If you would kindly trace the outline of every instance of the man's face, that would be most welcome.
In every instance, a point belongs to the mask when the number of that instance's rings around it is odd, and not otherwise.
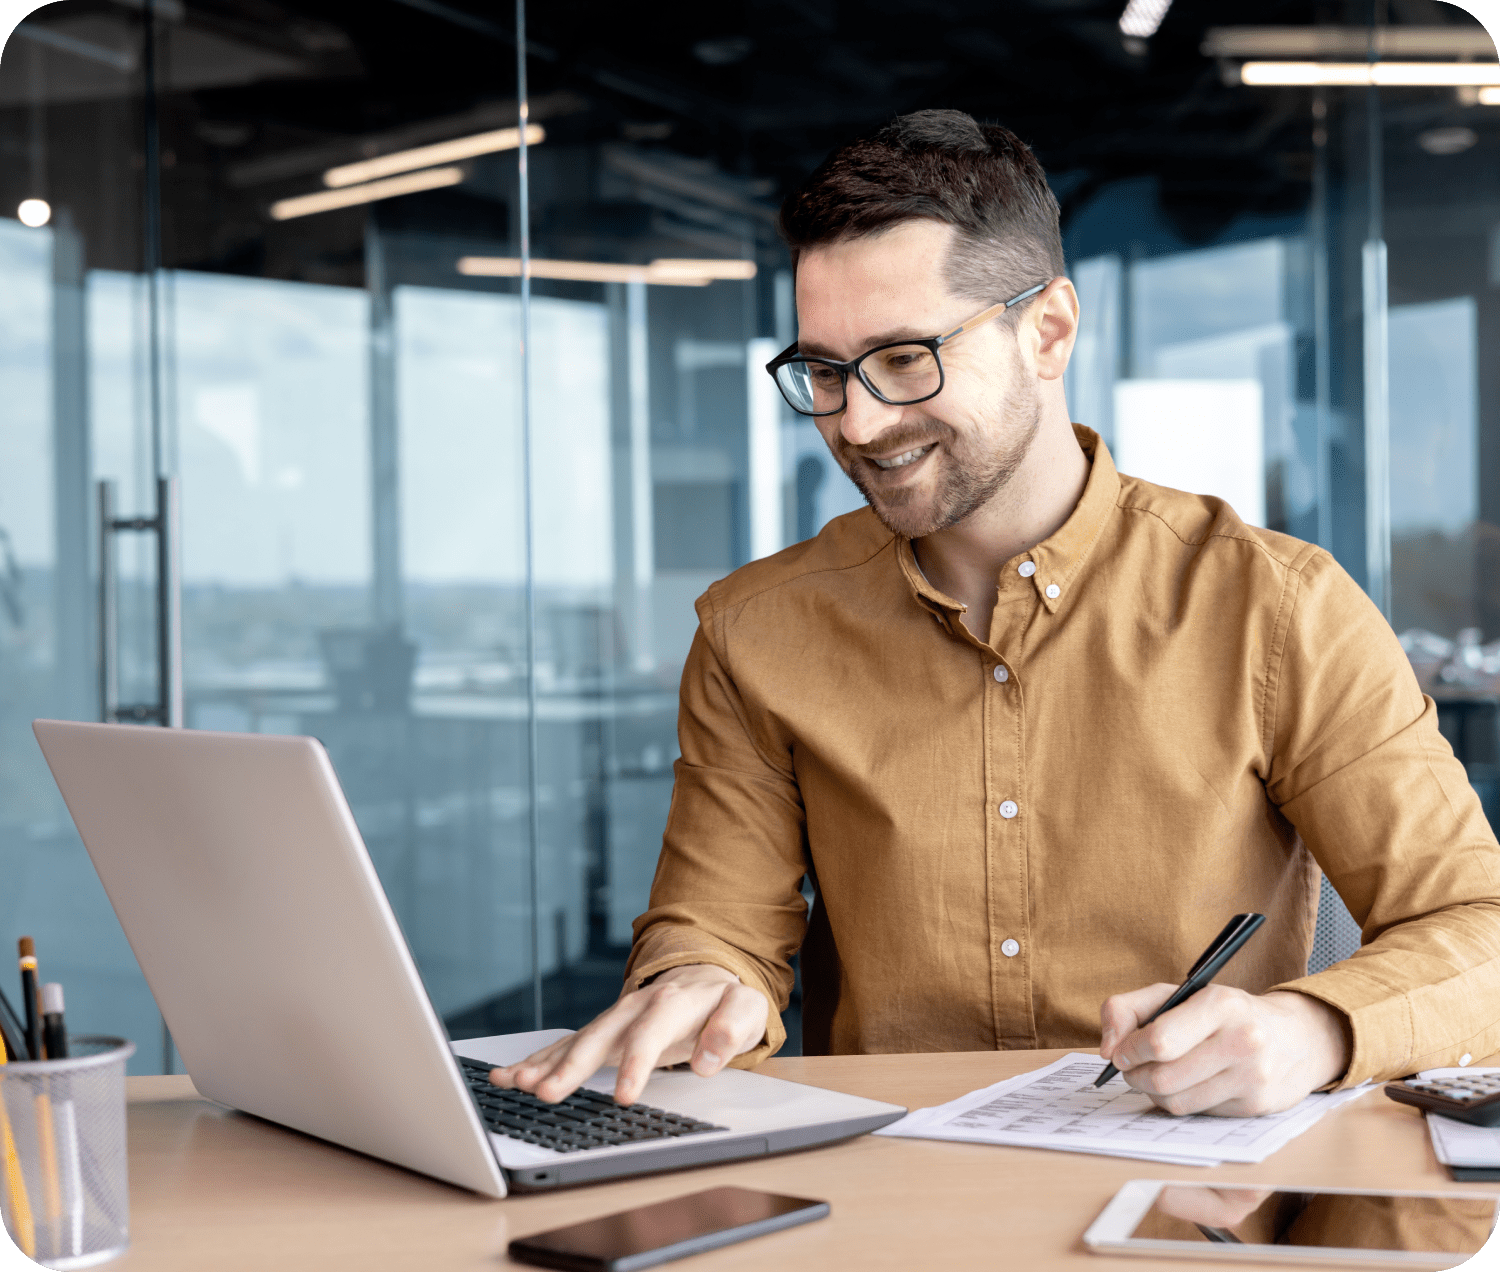
[[[911,406],[881,403],[851,374],[843,413],[814,420],[833,454],[887,527],[914,539],[953,526],[993,498],[1018,470],[1036,433],[1040,415],[1036,383],[1023,364],[1013,333],[997,319],[965,334],[940,349],[946,384],[936,397]],[[926,219],[904,222],[883,233],[808,251],[799,260],[796,294],[800,352],[849,361],[871,348],[903,339],[930,338],[955,328],[988,305],[950,294],[942,273],[954,229],[946,224]]]

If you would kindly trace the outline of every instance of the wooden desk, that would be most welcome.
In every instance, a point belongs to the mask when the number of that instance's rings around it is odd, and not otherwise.
[[[117,1266],[136,1272],[259,1272],[307,1268],[364,1272],[490,1269],[509,1264],[504,1252],[510,1238],[729,1182],[831,1201],[831,1218],[696,1258],[683,1266],[701,1272],[819,1269],[1099,1269],[1111,1266],[1082,1248],[1080,1235],[1124,1180],[1143,1177],[1497,1191],[1494,1185],[1454,1185],[1434,1159],[1420,1114],[1374,1092],[1332,1114],[1264,1163],[1207,1170],[1053,1152],[866,1136],[833,1148],[494,1202],[224,1109],[198,1097],[187,1077],[147,1077],[128,1080],[132,1250]],[[1052,1061],[1061,1051],[775,1059],[762,1069],[772,1075],[916,1107],[929,1106]],[[1177,1268],[1222,1270],[1222,1264],[1180,1262]]]

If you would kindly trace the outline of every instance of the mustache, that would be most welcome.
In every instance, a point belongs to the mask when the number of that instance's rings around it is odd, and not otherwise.
[[[846,466],[855,459],[899,454],[935,442],[951,442],[955,431],[948,425],[936,419],[923,423],[904,423],[896,425],[864,444],[852,445],[839,433],[835,434],[835,453]]]

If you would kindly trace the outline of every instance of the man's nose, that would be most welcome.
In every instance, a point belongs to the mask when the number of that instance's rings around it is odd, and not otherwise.
[[[863,446],[900,421],[903,408],[880,401],[857,376],[850,375],[846,387],[846,404],[840,424],[840,433],[850,445]]]

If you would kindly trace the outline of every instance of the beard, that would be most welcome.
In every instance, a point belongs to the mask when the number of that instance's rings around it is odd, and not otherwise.
[[[832,444],[834,455],[882,523],[893,532],[913,540],[953,527],[987,504],[1013,479],[1028,455],[1040,427],[1041,407],[1035,384],[1024,377],[1017,377],[1001,408],[999,426],[992,434],[964,437],[944,421],[932,417],[922,423],[901,423],[862,447],[852,447],[836,432]],[[937,441],[940,465],[930,501],[915,486],[879,492],[868,479],[873,465],[867,454],[898,454]]]

